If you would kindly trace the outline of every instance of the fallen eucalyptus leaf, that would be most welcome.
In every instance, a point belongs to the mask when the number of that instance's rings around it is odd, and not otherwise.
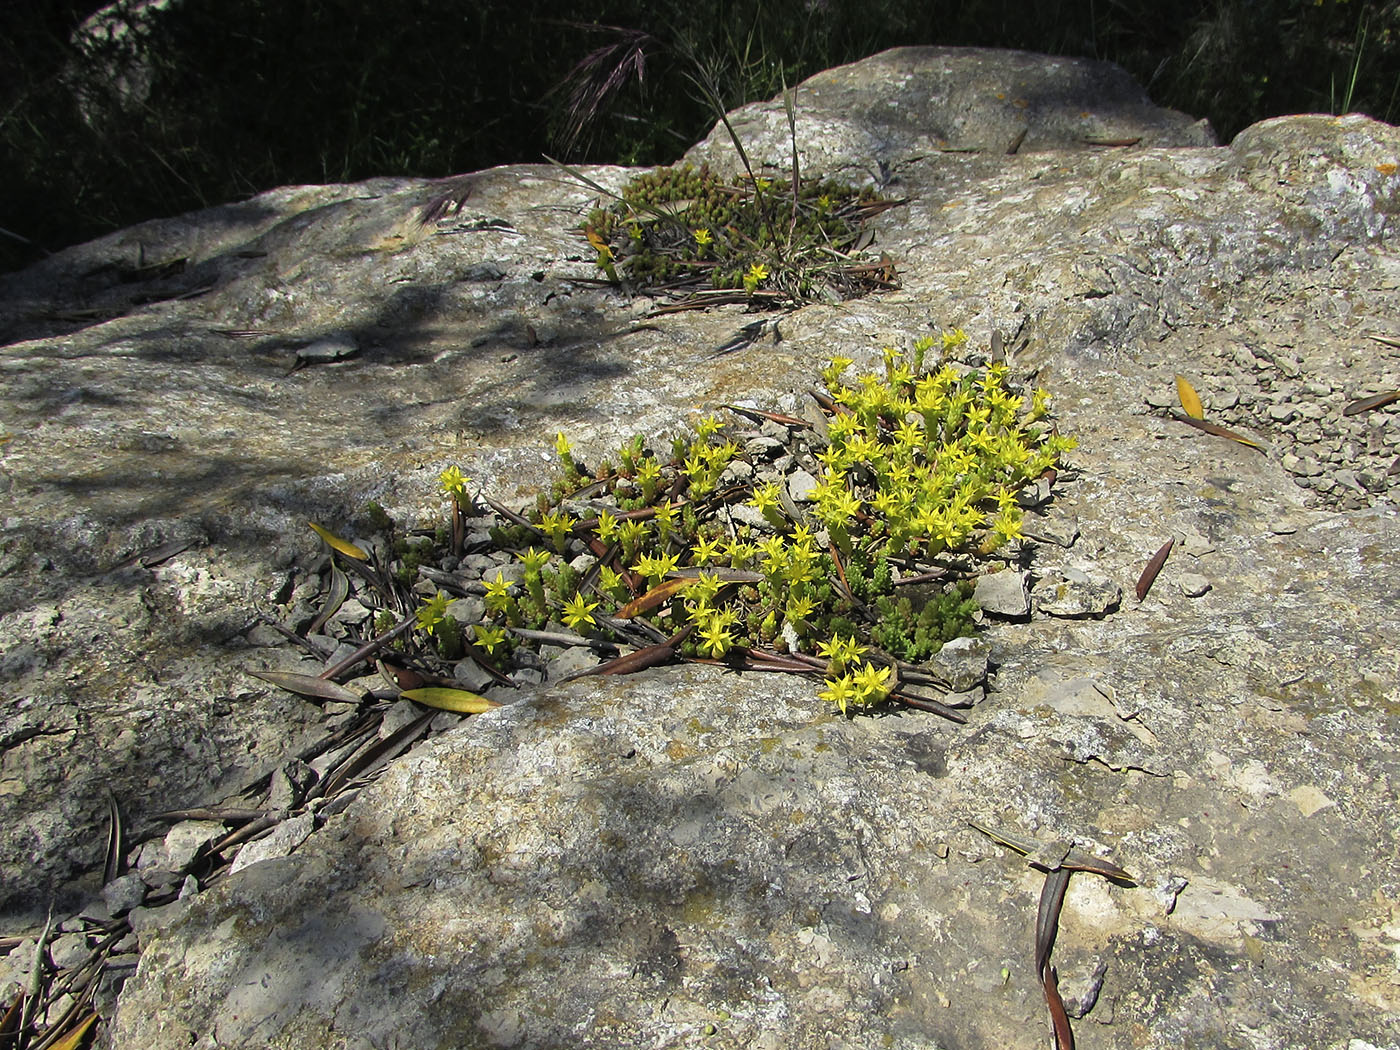
[[[330,590],[323,608],[307,629],[307,634],[317,634],[341,607],[349,594],[348,577],[337,567],[332,565]]]
[[[383,679],[391,686],[400,690],[422,688],[427,684],[423,675],[411,669],[388,663],[382,660],[376,660],[376,667]]]
[[[16,993],[13,1000],[0,1018],[0,1050],[11,1050],[17,1044],[22,1012],[26,999],[26,993],[21,990]]]
[[[365,699],[365,694],[321,677],[296,672],[248,670],[248,674],[304,697],[329,701],[359,704]]]
[[[87,1033],[100,1017],[96,1012],[91,1012],[68,1033],[62,1039],[49,1045],[49,1050],[75,1050],[82,1042]]]
[[[613,615],[619,619],[630,619],[655,608],[682,590],[696,583],[699,577],[679,577],[668,580],[623,606]]]
[[[1343,415],[1348,417],[1378,408],[1395,401],[1400,400],[1400,389],[1360,399],[1349,404],[1343,409]]]
[[[1202,420],[1204,416],[1201,400],[1190,382],[1178,374],[1175,378],[1177,392],[1180,403],[1187,416],[1197,420]]]
[[[692,623],[664,642],[653,644],[619,656],[594,667],[572,673],[559,680],[561,683],[592,675],[620,675],[629,674],[670,662],[675,658],[678,647],[695,630]]]
[[[107,794],[109,814],[109,832],[104,867],[103,882],[104,886],[124,873],[126,848],[124,823],[116,798],[109,788]]]
[[[1174,544],[1174,536],[1164,544],[1148,562],[1137,582],[1135,592],[1139,601],[1143,600],[1150,590]]]
[[[426,687],[418,689],[402,691],[401,696],[419,703],[442,710],[468,714],[478,714],[503,705],[480,695],[464,690],[441,687]]]
[[[1263,453],[1264,449],[1260,444],[1228,428],[1179,413],[1171,413],[1173,418],[1205,433],[1226,438],[1247,446]]]

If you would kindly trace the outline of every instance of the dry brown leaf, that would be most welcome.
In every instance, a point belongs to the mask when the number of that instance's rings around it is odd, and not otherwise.
[[[657,607],[680,591],[694,584],[699,577],[678,577],[666,581],[620,608],[614,615],[617,619],[630,619]]]
[[[421,688],[428,684],[424,676],[416,671],[380,660],[376,662],[376,668],[387,683],[400,690]]]
[[[363,701],[365,694],[321,677],[295,672],[249,670],[249,674],[289,691],[308,698],[357,704]]]
[[[1172,413],[1173,418],[1205,433],[1226,438],[1264,453],[1264,448],[1253,440],[1225,427],[1185,415],[1181,413]]]
[[[1150,590],[1174,544],[1174,537],[1164,544],[1148,562],[1137,582],[1135,592],[1139,601],[1143,600]]]
[[[653,644],[622,655],[597,666],[573,673],[560,679],[561,683],[592,675],[620,675],[629,674],[670,662],[675,658],[678,647],[695,630],[692,623],[665,641]]]
[[[1347,405],[1343,411],[1343,416],[1352,416],[1381,407],[1400,399],[1400,390],[1395,390],[1354,401]]]
[[[17,1045],[23,1008],[26,997],[24,992],[20,990],[0,1018],[0,1050],[12,1050]]]
[[[114,795],[109,788],[107,794],[109,814],[109,832],[104,867],[104,886],[124,873],[126,846],[125,830],[119,806]]]
[[[341,607],[349,595],[348,577],[338,567],[333,565],[331,571],[331,587],[323,607],[306,631],[307,634],[317,634]]]

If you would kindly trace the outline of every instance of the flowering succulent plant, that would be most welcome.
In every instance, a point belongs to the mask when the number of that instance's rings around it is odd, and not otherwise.
[[[973,630],[970,580],[983,562],[1022,540],[1021,487],[1055,467],[1075,442],[1045,425],[1050,397],[1043,389],[1020,392],[1003,364],[977,370],[950,363],[968,337],[956,329],[915,343],[908,352],[886,349],[881,370],[852,375],[853,360],[837,357],[822,371],[826,434],[806,436],[817,482],[795,502],[782,476],[729,469],[741,451],[717,416],[707,415],[662,458],[638,435],[617,449],[618,466],[587,473],[562,432],[554,443],[565,475],[551,499],[542,499],[528,525],[497,529],[499,543],[522,550],[521,593],[499,576],[484,584],[487,622],[475,628],[482,648],[506,649],[502,628],[545,628],[552,618],[595,639],[620,640],[665,638],[671,658],[820,673],[826,680],[820,695],[844,713],[894,698],[919,706],[906,689],[911,664],[929,658],[945,641]],[[435,608],[422,627],[431,631],[441,622]],[[753,508],[746,517],[734,512],[741,503]]]
[[[873,265],[860,254],[861,234],[871,216],[902,203],[829,180],[799,179],[792,181],[751,176],[730,183],[708,168],[684,164],[640,174],[626,185],[610,207],[593,209],[580,230],[596,254],[596,265],[612,283],[690,291],[706,286],[724,300],[760,305],[858,295],[893,283],[893,264]],[[565,168],[588,185],[597,185]]]

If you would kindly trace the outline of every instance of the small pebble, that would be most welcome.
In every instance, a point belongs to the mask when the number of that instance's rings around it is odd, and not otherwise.
[[[1027,615],[1031,609],[1027,585],[1028,573],[1008,569],[978,577],[975,587],[974,598],[983,611],[999,616],[1018,617]]]
[[[788,490],[793,502],[801,502],[808,501],[811,493],[817,486],[817,480],[805,470],[799,469],[788,478]]]
[[[1177,584],[1182,593],[1186,596],[1192,598],[1201,597],[1211,589],[1211,583],[1205,576],[1195,573],[1183,573],[1178,577]]]

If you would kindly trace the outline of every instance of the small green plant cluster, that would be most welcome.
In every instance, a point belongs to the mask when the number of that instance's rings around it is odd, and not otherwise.
[[[515,582],[502,573],[484,581],[487,622],[473,626],[471,642],[489,655],[510,650],[511,629],[539,630],[555,620],[595,640],[668,639],[671,657],[824,674],[823,696],[844,711],[877,703],[899,690],[901,665],[927,660],[946,641],[973,631],[971,585],[978,563],[1022,536],[1018,489],[1053,468],[1075,442],[1047,426],[1048,394],[1040,388],[1023,395],[1012,388],[1005,366],[966,370],[944,361],[924,367],[937,342],[925,337],[907,353],[886,349],[883,372],[848,377],[852,361],[838,357],[823,371],[826,435],[809,434],[821,475],[799,506],[776,480],[725,484],[740,448],[717,417],[708,415],[660,456],[635,436],[590,474],[561,433],[555,440],[563,477],[550,495],[542,495],[529,518],[495,530],[495,543],[515,548],[524,571]],[[445,604],[433,597],[418,614],[422,630],[438,633],[448,623]],[[459,506],[466,482],[455,469],[443,474],[443,490]],[[941,359],[967,339],[957,331],[943,334]]]
[[[912,597],[881,594],[875,601],[876,621],[871,628],[871,638],[882,648],[914,663],[925,661],[940,650],[947,642],[959,637],[968,637],[975,633],[973,617],[979,606],[973,597],[973,585],[968,581],[959,581],[950,590],[932,595],[917,609]]]
[[[805,300],[834,294],[848,296],[878,286],[878,270],[854,271],[850,254],[867,218],[891,204],[868,188],[859,190],[831,181],[807,181],[795,190],[791,181],[754,177],[730,185],[707,167],[685,164],[641,174],[629,182],[613,206],[593,209],[582,229],[597,253],[597,266],[612,280],[646,288],[706,286],[713,289],[741,291],[750,299]]]

